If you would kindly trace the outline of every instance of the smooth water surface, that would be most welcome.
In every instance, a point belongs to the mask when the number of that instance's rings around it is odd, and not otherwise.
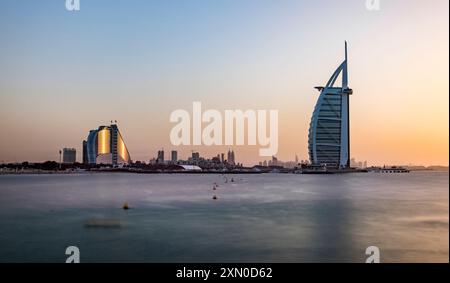
[[[0,175],[0,262],[65,262],[65,247],[76,246],[80,249],[82,262],[365,262],[365,249],[370,246],[379,246],[382,262],[449,262],[449,177],[447,172],[413,172],[409,174],[372,174],[312,175],[275,174],[253,175],[227,175],[228,183],[223,175],[167,175],[159,174],[149,175],[110,173],[55,175]],[[121,209],[125,201],[131,206],[130,210]],[[217,191],[212,190],[214,182],[219,185]]]

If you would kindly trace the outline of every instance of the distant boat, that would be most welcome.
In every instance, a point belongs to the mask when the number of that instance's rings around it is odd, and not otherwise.
[[[369,171],[367,172],[376,173],[410,173],[410,170],[407,169],[402,167],[393,166],[391,167],[373,167],[366,169]]]
[[[326,166],[310,166],[303,168],[301,172],[303,174],[334,174],[334,171],[329,170]]]

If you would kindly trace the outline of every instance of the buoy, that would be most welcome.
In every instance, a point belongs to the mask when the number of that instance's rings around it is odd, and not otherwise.
[[[130,208],[127,202],[124,203],[122,208],[125,210],[129,210]]]
[[[217,200],[218,199],[216,195],[214,195],[213,198],[213,200]]]
[[[214,185],[213,190],[217,190],[216,185],[215,187]]]

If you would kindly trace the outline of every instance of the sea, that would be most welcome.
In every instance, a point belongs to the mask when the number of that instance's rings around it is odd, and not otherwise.
[[[64,263],[69,256],[65,249],[73,246],[78,248],[81,262],[187,263],[196,262],[270,263],[285,262],[347,262],[364,263],[369,256],[366,252],[369,246],[378,248],[381,262],[449,262],[449,172],[420,171],[403,174],[363,173],[328,175],[264,174],[251,175],[94,173],[33,175],[0,175],[0,262],[41,262]]]

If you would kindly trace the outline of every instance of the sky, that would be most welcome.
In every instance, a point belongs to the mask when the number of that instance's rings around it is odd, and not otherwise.
[[[449,151],[449,2],[445,0],[380,0],[380,10],[366,9],[366,0],[213,0],[81,0],[81,10],[76,12],[65,10],[65,0],[1,0],[0,7],[0,162],[59,160],[58,150],[64,147],[75,147],[80,161],[83,141],[90,130],[116,119],[133,160],[148,160],[156,156],[158,150],[178,150],[180,158],[186,158],[193,151],[199,151],[202,156],[211,157],[227,150],[225,146],[172,146],[169,133],[174,125],[169,119],[172,110],[183,109],[192,112],[193,101],[201,101],[204,109],[279,110],[279,149],[277,157],[282,160],[307,159],[307,135],[312,112],[319,93],[313,88],[325,83],[344,58],[344,40],[349,43],[349,85],[354,91],[351,100],[351,156],[374,165],[414,164],[419,165],[448,165]],[[236,160],[245,164],[253,164],[263,160],[258,154],[259,146],[235,146]]]

